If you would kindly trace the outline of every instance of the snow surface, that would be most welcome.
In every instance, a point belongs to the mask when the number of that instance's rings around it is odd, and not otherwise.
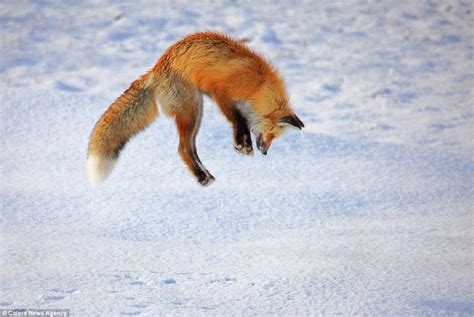
[[[474,189],[474,6],[472,1],[331,1],[313,2],[157,1],[28,2],[0,1],[1,208],[0,229],[0,308],[70,308],[72,315],[240,314],[345,315],[474,315],[473,221]],[[230,128],[211,100],[206,99],[203,125],[197,141],[201,159],[217,180],[208,188],[199,187],[176,155],[177,139],[174,124],[164,116],[128,144],[109,179],[98,189],[89,188],[86,171],[86,151],[89,134],[98,117],[129,84],[153,65],[165,48],[187,33],[207,29],[218,30],[249,41],[249,45],[269,58],[285,77],[293,106],[307,127],[302,132],[291,131],[273,143],[268,156],[245,157],[233,152]]]

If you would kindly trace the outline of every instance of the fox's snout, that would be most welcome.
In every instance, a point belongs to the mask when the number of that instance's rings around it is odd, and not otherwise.
[[[259,134],[256,139],[256,144],[258,149],[263,155],[267,155],[269,149],[271,145],[271,141],[270,143],[265,143],[264,139],[262,134]]]

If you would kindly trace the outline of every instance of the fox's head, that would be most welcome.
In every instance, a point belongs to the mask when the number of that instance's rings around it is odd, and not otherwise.
[[[274,140],[279,137],[289,128],[294,128],[301,129],[304,127],[304,123],[298,118],[296,114],[288,111],[285,113],[281,113],[280,111],[276,111],[267,115],[262,116],[258,123],[252,126],[252,131],[256,139],[256,143],[257,147],[262,154],[266,155],[273,141]]]
[[[304,124],[293,111],[289,105],[285,87],[283,80],[275,73],[272,73],[272,78],[264,83],[255,95],[251,103],[251,109],[247,108],[246,116],[249,121],[251,130],[255,136],[257,147],[262,154],[266,155],[271,145],[273,140],[279,137],[290,127],[300,129],[304,128]]]

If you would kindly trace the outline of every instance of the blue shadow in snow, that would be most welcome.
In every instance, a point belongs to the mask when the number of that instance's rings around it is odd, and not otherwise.
[[[321,87],[325,90],[334,94],[339,93],[341,90],[341,88],[339,84],[325,84]]]
[[[444,45],[455,44],[461,42],[461,37],[457,35],[443,35],[439,41],[438,40],[438,44]]]
[[[109,40],[116,41],[122,41],[127,39],[135,35],[133,34],[135,33],[124,31],[118,31],[120,32],[116,32],[109,35]]]
[[[431,308],[432,310],[436,310],[441,311],[445,313],[459,313],[463,314],[470,315],[474,314],[474,304],[466,302],[454,302],[446,300],[422,300],[418,306]]]
[[[409,103],[416,98],[417,98],[417,94],[415,93],[408,92],[404,93],[401,93],[399,96],[401,102],[404,103]]]
[[[81,89],[65,83],[61,81],[57,81],[59,82],[56,82],[56,87],[61,90],[68,92],[80,92],[83,90]]]

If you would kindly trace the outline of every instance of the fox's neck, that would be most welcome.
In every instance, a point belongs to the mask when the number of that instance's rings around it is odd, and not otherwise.
[[[255,131],[256,128],[261,121],[262,119],[262,115],[256,112],[251,101],[241,100],[238,100],[234,101],[237,109],[239,110],[242,115],[246,120],[250,129],[250,130]]]

